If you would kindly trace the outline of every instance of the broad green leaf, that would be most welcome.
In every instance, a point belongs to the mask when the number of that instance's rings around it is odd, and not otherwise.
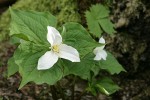
[[[86,17],[87,23],[90,33],[93,33],[91,34],[97,37],[101,37],[100,36],[103,32],[98,22],[94,17],[89,11],[86,11]]]
[[[86,11],[86,12],[85,14],[88,27],[89,30],[92,35],[99,38],[103,32],[105,32],[109,34],[111,34],[115,33],[114,27],[109,18],[108,19],[109,15],[109,11],[110,12],[107,6],[105,6],[101,4],[95,4],[97,5],[93,5],[90,9],[90,11]]]
[[[19,66],[19,73],[21,74],[22,78],[22,80],[19,88],[21,88],[26,84],[29,82],[33,81],[34,82],[37,84],[48,83],[46,84],[52,85],[56,83],[56,82],[62,78],[63,74],[63,73],[62,69],[58,63],[57,63],[51,68],[47,70],[37,70],[37,66],[38,60],[47,50],[45,49],[44,51],[44,47],[40,46],[37,48],[33,48],[38,46],[34,45],[34,43],[26,42],[24,41],[18,48],[15,52],[14,56],[16,64]],[[39,48],[39,51],[38,49]]]
[[[87,89],[86,90],[90,92],[95,96],[97,96],[95,95],[99,93],[99,92],[103,93],[107,95],[111,95],[112,94],[120,89],[120,87],[117,87],[119,86],[115,84],[110,78],[106,77],[102,77],[100,80],[96,80],[95,78],[90,81],[92,82],[89,82],[89,85]]]
[[[93,50],[96,46],[97,47],[102,45],[94,40],[93,39],[85,29],[80,24],[71,22],[69,23],[67,23],[63,26],[66,28],[66,32],[63,32],[62,36],[63,38],[63,43],[67,44],[74,47],[75,48],[79,51],[81,59],[83,57],[90,52],[93,52]]]
[[[107,71],[111,74],[116,74],[114,73],[118,74],[122,71],[126,71],[125,70],[119,63],[116,59],[111,53],[107,52],[108,55],[107,56],[106,60],[103,60],[99,61],[99,65],[101,69],[103,69]]]
[[[94,16],[95,19],[99,19],[103,18],[108,17],[110,12],[107,6],[105,6],[101,4],[95,4],[97,5],[93,5],[90,9],[92,16]]]
[[[99,22],[102,28],[106,33],[111,34],[116,33],[115,29],[114,31],[114,26],[110,20],[106,18],[102,19],[100,19]]]
[[[90,78],[90,71],[93,71],[91,69],[94,67],[96,62],[95,62],[93,58],[94,58],[93,54],[90,53],[88,54],[83,58],[82,57],[81,62],[72,63],[72,62],[66,60],[64,61],[65,69],[64,74],[66,75],[73,74],[78,76],[82,78],[82,79],[86,79]]]
[[[101,78],[101,80],[97,82],[96,86],[99,91],[107,95],[111,95],[112,94],[121,88],[113,82],[110,78],[104,77],[106,78]]]
[[[12,9],[10,7],[11,18],[11,22],[10,33],[11,35],[15,35],[22,39],[32,41],[36,43],[47,43],[46,37],[47,33],[47,25],[56,27],[57,22],[55,17],[49,13],[48,12],[42,13],[44,12],[27,11],[23,11]],[[16,35],[17,34],[19,35]]]
[[[13,36],[12,36],[9,41],[10,41],[10,43],[18,45],[20,44],[20,38]]]
[[[14,57],[11,57],[8,62],[8,69],[7,67],[8,77],[9,77],[17,72],[18,72],[19,68],[17,64],[15,62]]]

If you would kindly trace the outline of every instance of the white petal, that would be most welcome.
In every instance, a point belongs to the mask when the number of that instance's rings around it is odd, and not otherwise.
[[[99,40],[99,43],[101,43],[105,44],[105,40],[102,36]]]
[[[98,52],[94,58],[94,60],[101,60],[102,59],[100,55],[99,56]]]
[[[97,52],[95,57],[94,60],[102,60],[100,59],[106,60],[107,54],[105,50],[100,50],[102,51]]]
[[[104,49],[105,46],[99,46],[101,47],[96,47],[93,51],[94,54],[96,54],[100,51]]]
[[[51,45],[56,45],[57,44],[58,45],[62,43],[62,38],[60,34],[54,27],[48,26],[47,27],[48,30],[47,39]]]
[[[65,44],[61,44],[59,48],[60,52],[59,50],[59,57],[62,58],[69,60],[73,62],[80,62],[79,54],[77,50],[74,48]]]
[[[37,68],[39,70],[43,70],[51,68],[57,61],[58,60],[58,56],[52,51],[47,51],[44,55],[39,58]]]

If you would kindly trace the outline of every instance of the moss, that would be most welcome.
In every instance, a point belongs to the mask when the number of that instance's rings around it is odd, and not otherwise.
[[[13,7],[13,8],[25,10],[28,10],[43,11],[41,12],[45,11],[49,11],[58,18],[58,25],[61,25],[65,23],[66,22],[71,21],[80,22],[80,17],[77,10],[78,10],[77,8],[77,4],[76,0],[20,0],[14,4]],[[9,29],[10,17],[9,10],[5,11],[0,17],[0,41],[8,40]]]

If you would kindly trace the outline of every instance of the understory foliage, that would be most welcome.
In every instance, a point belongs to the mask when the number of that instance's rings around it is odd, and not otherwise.
[[[115,74],[119,74],[121,71],[125,71],[115,58],[110,52],[107,52],[107,56],[106,60],[94,61],[95,54],[94,56],[93,50],[97,47],[103,46],[103,44],[96,42],[91,36],[91,34],[96,37],[100,38],[102,33],[104,32],[112,35],[115,31],[111,22],[109,18],[109,9],[105,6],[98,4],[91,7],[86,13],[87,22],[90,33],[81,25],[79,23],[71,22],[66,23],[61,26],[57,26],[57,18],[48,12],[23,11],[10,8],[11,16],[11,22],[10,33],[12,37],[13,42],[19,46],[14,53],[13,57],[9,59],[8,66],[8,76],[10,76],[18,72],[19,72],[22,77],[22,81],[21,81],[19,89],[21,88],[29,82],[34,82],[37,84],[41,84],[46,83],[50,85],[53,85],[60,80],[66,76],[70,75],[74,75],[79,77],[89,82],[89,86],[86,90],[92,92],[95,96],[99,92],[105,93],[106,95],[110,95],[120,88],[108,77],[101,77],[98,81],[94,78],[103,70],[108,71],[111,75]],[[51,68],[46,70],[38,70],[37,67],[38,60],[45,52],[49,50],[50,45],[46,38],[47,34],[47,26],[52,26],[59,30],[63,39],[63,43],[64,43],[73,47],[79,52],[81,61],[76,63],[63,59],[59,59],[55,65]],[[65,30],[62,28],[65,27]]]

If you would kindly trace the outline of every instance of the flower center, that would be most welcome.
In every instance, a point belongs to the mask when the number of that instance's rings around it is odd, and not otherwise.
[[[54,45],[53,47],[52,45],[52,50],[55,52],[59,53],[59,46],[58,45]]]

